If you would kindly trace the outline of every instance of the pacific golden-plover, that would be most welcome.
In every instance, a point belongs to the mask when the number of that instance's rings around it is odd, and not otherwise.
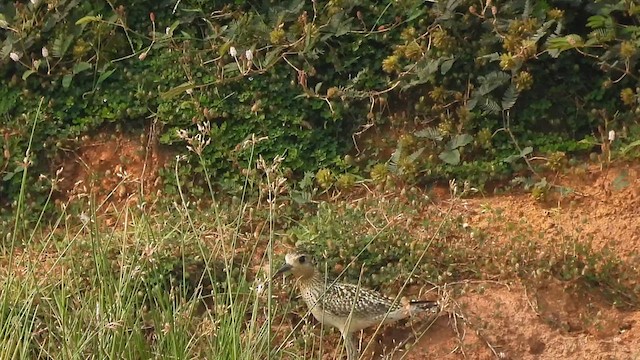
[[[353,338],[354,333],[365,328],[375,325],[391,323],[423,312],[436,312],[438,308],[438,303],[434,301],[413,301],[402,304],[394,301],[377,292],[363,288],[357,285],[333,281],[329,280],[316,269],[314,260],[309,255],[302,253],[291,253],[286,255],[284,264],[276,273],[273,278],[284,273],[291,272],[296,279],[300,295],[309,308],[311,313],[320,322],[338,328],[343,338],[348,360],[354,360],[358,358],[358,350]]]

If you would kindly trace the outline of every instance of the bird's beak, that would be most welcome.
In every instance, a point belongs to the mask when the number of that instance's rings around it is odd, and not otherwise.
[[[274,274],[273,278],[275,278],[280,275],[287,272],[292,269],[293,266],[287,263],[286,263]]]

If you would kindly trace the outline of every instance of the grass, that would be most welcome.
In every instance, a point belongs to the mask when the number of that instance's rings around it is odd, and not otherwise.
[[[477,235],[471,236],[462,219],[440,213],[434,204],[415,212],[415,199],[369,197],[357,206],[350,206],[348,201],[320,204],[313,215],[290,221],[285,229],[262,229],[263,233],[254,234],[255,223],[269,222],[269,206],[245,202],[237,206],[219,205],[216,210],[199,210],[186,202],[147,212],[137,207],[124,206],[119,212],[99,215],[93,211],[82,217],[62,211],[59,216],[27,239],[19,239],[5,248],[3,259],[5,273],[0,298],[0,357],[9,359],[142,358],[214,358],[218,359],[285,358],[321,358],[321,354],[337,351],[326,347],[325,332],[314,330],[303,306],[281,295],[287,291],[279,284],[265,283],[267,269],[277,266],[276,255],[269,264],[268,243],[283,230],[289,240],[304,238],[326,262],[329,270],[369,287],[382,288],[391,296],[408,283],[425,287],[431,283],[444,284],[473,279],[534,279],[542,271],[542,275],[599,287],[605,292],[637,305],[632,292],[619,281],[629,270],[603,253],[597,253],[586,246],[572,248],[569,242],[544,258],[540,258],[538,245],[517,236],[506,247],[489,250],[490,240]],[[439,223],[441,230],[431,235],[432,243],[427,247],[429,237],[408,239],[416,234],[413,223],[432,230]],[[270,294],[281,294],[269,305]],[[115,227],[104,226],[109,216]],[[486,250],[478,253],[478,245]]]
[[[237,217],[207,213],[196,219],[197,210],[184,199],[161,210],[157,207],[152,214],[141,207],[125,205],[118,212],[107,214],[96,211],[96,201],[91,196],[58,209],[59,215],[46,225],[41,215],[33,232],[23,230],[24,212],[22,192],[12,231],[7,231],[2,247],[3,278],[0,295],[0,359],[27,359],[126,358],[130,359],[214,357],[220,359],[272,358],[271,309],[278,306],[270,306],[271,285],[266,296],[259,295],[253,280],[255,273],[248,265],[258,247],[246,248],[240,253],[239,228],[244,216],[245,203],[239,204]],[[266,265],[271,258],[271,253],[258,260],[258,265]],[[22,189],[24,190],[29,166],[25,165]],[[107,220],[116,226],[106,226]]]
[[[18,255],[4,257],[5,263],[13,262],[4,278],[0,300],[0,338],[6,346],[0,349],[0,358],[50,358],[61,359],[84,358],[179,358],[208,357],[214,353],[218,359],[239,359],[269,356],[271,351],[269,312],[264,300],[257,294],[247,262],[255,248],[242,255],[239,263],[233,262],[224,249],[233,236],[231,223],[220,227],[206,228],[166,212],[160,217],[150,216],[139,210],[125,207],[117,216],[115,228],[105,227],[102,220],[94,211],[84,223],[63,211],[44,239],[29,238],[23,246],[8,247],[5,253]]]
[[[314,200],[302,205],[283,194],[286,184],[278,171],[278,160],[269,165],[259,157],[258,166],[264,175],[254,195],[248,185],[239,201],[218,201],[211,189],[208,207],[185,198],[143,206],[129,201],[115,210],[99,209],[91,195],[57,209],[58,216],[28,216],[22,202],[12,220],[3,222],[1,251],[0,328],[0,359],[214,358],[219,359],[321,359],[325,353],[335,357],[341,350],[327,344],[326,332],[338,343],[335,330],[318,330],[304,308],[282,284],[265,281],[278,262],[276,254],[293,245],[308,247],[331,272],[367,287],[382,289],[393,297],[410,284],[425,289],[437,285],[450,287],[469,280],[488,281],[520,280],[534,285],[552,277],[604,295],[611,303],[637,309],[639,302],[633,280],[639,278],[638,269],[607,251],[599,251],[570,239],[561,239],[548,249],[514,225],[514,236],[501,242],[467,225],[458,197],[454,196],[444,210],[422,191],[411,187],[408,191],[340,198],[329,201]],[[495,221],[502,221],[500,213],[494,213]],[[33,226],[24,219],[37,218]],[[25,165],[23,189],[27,170]]]

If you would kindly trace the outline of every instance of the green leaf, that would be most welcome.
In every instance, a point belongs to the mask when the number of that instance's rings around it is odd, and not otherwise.
[[[108,78],[115,72],[115,69],[110,69],[112,70],[104,71],[102,72],[98,78],[96,82],[96,87],[98,87]]]
[[[75,64],[73,68],[73,73],[74,75],[84,71],[92,68],[92,66],[90,63],[86,62],[82,62]]]
[[[486,98],[483,103],[482,101],[480,104],[481,108],[485,111],[490,114],[499,114],[502,110],[500,106],[495,100],[488,98]]]
[[[459,134],[452,138],[450,143],[449,145],[450,149],[456,149],[465,146],[473,141],[473,136],[468,134]]]
[[[500,53],[496,52],[490,54],[484,55],[477,57],[477,59],[486,59],[490,62],[497,61],[500,59]]]
[[[599,15],[595,15],[590,17],[589,16],[587,23],[587,27],[594,29],[605,27],[607,25],[612,23],[611,18],[607,16]]]
[[[280,55],[284,47],[280,46],[274,49],[274,50],[267,52],[264,58],[264,62],[263,65],[264,67],[268,67],[275,63],[276,61],[280,59]]]
[[[36,71],[28,69],[30,70],[26,70],[23,74],[22,79],[25,80],[31,75],[35,73],[35,72]]]
[[[503,162],[509,163],[510,164],[517,160],[521,158],[521,156],[517,154],[516,154],[508,156],[504,160],[503,158]]]
[[[519,92],[514,84],[511,84],[507,89],[504,94],[502,100],[502,110],[510,110],[515,104],[519,96]]]
[[[584,41],[580,35],[574,34],[570,34],[563,37],[557,37],[549,38],[547,42],[547,49],[553,49],[561,51],[565,51],[571,49],[584,47]]]
[[[240,72],[238,71],[240,71],[236,62],[234,61],[235,62],[230,62],[224,65],[223,68],[225,73],[230,74],[235,74]]]
[[[407,157],[407,159],[409,162],[413,162],[415,161],[421,156],[425,149],[426,148],[422,147]]]
[[[495,71],[490,73],[485,76],[477,77],[481,85],[477,90],[480,95],[485,95],[492,91],[498,87],[501,86],[511,79],[511,75],[507,73],[500,71]]]
[[[533,148],[529,146],[521,150],[520,154],[516,154],[508,156],[508,157],[502,160],[507,163],[512,163],[520,159],[533,152]]]
[[[640,146],[640,140],[635,140],[637,141],[632,142],[626,146],[622,149],[622,153],[625,154],[635,148],[639,146]]]
[[[4,14],[0,13],[0,28],[8,29],[9,27],[8,22],[7,22],[5,17]]]
[[[620,191],[626,188],[630,185],[629,180],[628,173],[625,169],[618,174],[618,175],[612,182],[612,186],[615,191]]]
[[[16,174],[18,174],[24,170],[24,168],[22,167],[17,167],[13,172],[9,172],[3,177],[3,181],[8,181],[12,179]]]
[[[191,82],[187,82],[170,89],[160,95],[163,100],[167,100],[172,98],[190,89],[193,89],[196,85]]]
[[[3,181],[8,181],[16,174],[13,172],[10,172],[6,173],[4,177],[3,176]]]
[[[10,54],[13,48],[13,44],[10,38],[8,38],[4,40],[2,48],[0,51],[0,58],[4,59],[8,57],[9,57]]]
[[[456,59],[452,57],[451,58],[444,60],[441,65],[440,70],[442,75],[445,75],[452,67]]]
[[[558,189],[561,196],[565,197],[575,192],[573,188],[562,186],[558,187]]]
[[[474,109],[475,109],[476,105],[477,107],[478,101],[481,99],[477,96],[473,96],[472,98],[468,100],[466,104],[466,108],[470,111]]]
[[[95,21],[99,21],[101,20],[101,16],[85,16],[76,21],[75,25],[82,25],[90,23]]]
[[[62,84],[65,89],[69,87],[72,79],[73,78],[73,74],[68,74],[64,76],[62,80]]]
[[[180,25],[180,21],[179,20],[175,20],[171,25],[165,32],[166,36],[169,37],[173,36],[173,33],[176,28]]]
[[[453,150],[447,150],[440,153],[438,157],[443,161],[448,164],[453,165],[458,165],[460,162],[460,154],[459,150],[455,149]]]
[[[229,50],[231,46],[231,42],[226,42],[226,43],[219,47],[218,50],[218,54],[219,56],[223,56],[228,53]]]
[[[73,41],[73,35],[67,35],[66,37],[64,32],[61,32],[58,38],[55,39],[52,46],[52,53],[54,57],[61,58],[65,55]]]
[[[437,128],[433,127],[429,127],[422,130],[416,131],[413,135],[420,138],[426,138],[430,140],[436,141],[440,141],[444,138],[443,137],[441,133]]]

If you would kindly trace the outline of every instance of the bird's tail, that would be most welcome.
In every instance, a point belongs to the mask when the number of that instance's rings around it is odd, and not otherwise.
[[[421,300],[415,300],[417,301],[412,301],[411,300],[410,305],[413,311],[422,312],[431,312],[435,313],[439,311],[439,304],[437,301]]]

